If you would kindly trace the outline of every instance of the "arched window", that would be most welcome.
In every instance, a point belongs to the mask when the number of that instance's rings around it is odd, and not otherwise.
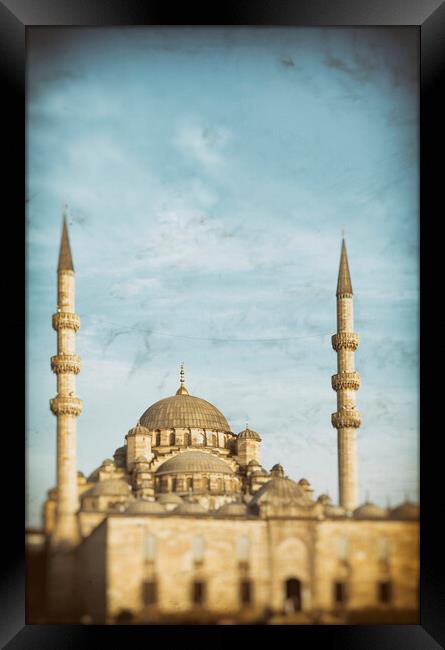
[[[377,548],[377,552],[378,560],[383,561],[388,561],[389,557],[389,549],[390,551],[389,540],[383,537],[378,539]]]
[[[204,538],[200,535],[193,537],[192,544],[192,550],[193,558],[195,562],[203,562],[204,558],[205,550],[205,542]]]
[[[155,560],[156,550],[156,538],[153,534],[145,532],[143,540],[143,546],[144,560],[153,562]]]
[[[188,477],[186,480],[186,489],[188,490],[192,490],[193,488],[193,479],[192,477]]]
[[[236,555],[239,562],[245,562],[245,563],[249,561],[250,546],[250,542],[249,538],[245,535],[243,535],[236,540]]]
[[[341,561],[346,561],[348,556],[349,550],[349,542],[347,538],[338,538],[337,541],[337,558]]]

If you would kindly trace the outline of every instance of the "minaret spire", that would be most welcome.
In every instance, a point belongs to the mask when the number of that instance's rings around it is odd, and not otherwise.
[[[59,254],[58,269],[59,272],[63,270],[69,270],[74,271],[72,256],[68,233],[67,220],[67,206],[65,206],[63,220],[63,224],[62,235]]]
[[[51,410],[57,418],[57,495],[56,518],[51,542],[54,549],[63,548],[69,549],[79,541],[77,517],[78,506],[76,439],[76,420],[82,409],[82,401],[75,396],[75,377],[80,371],[80,357],[75,354],[75,335],[80,326],[80,318],[75,312],[75,277],[70,246],[65,210],[57,273],[58,283],[57,312],[52,316],[52,324],[57,333],[57,354],[51,358],[51,367],[57,378],[57,396],[49,402]]]
[[[357,507],[357,495],[358,491],[357,470],[356,430],[361,424],[361,417],[355,406],[355,394],[360,385],[360,375],[355,371],[354,360],[354,353],[359,343],[359,336],[354,332],[353,323],[353,293],[345,242],[343,238],[341,249],[340,262],[337,287],[337,332],[332,338],[332,345],[337,354],[337,374],[332,376],[332,387],[337,393],[337,411],[332,414],[331,422],[338,432],[339,502],[346,511],[350,512]]]
[[[344,294],[353,295],[352,285],[351,280],[345,241],[346,240],[342,239],[342,243],[340,261],[338,279],[336,296]]]

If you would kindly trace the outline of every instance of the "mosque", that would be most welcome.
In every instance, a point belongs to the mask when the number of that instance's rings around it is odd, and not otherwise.
[[[332,337],[332,346],[337,356],[337,372],[331,379],[338,406],[330,420],[338,435],[339,504],[324,494],[316,496],[308,480],[290,478],[280,463],[268,470],[261,465],[261,434],[248,427],[236,434],[218,407],[189,393],[181,366],[179,386],[174,395],[159,400],[134,418],[134,424],[122,438],[123,444],[87,477],[78,470],[76,458],[76,428],[83,402],[76,396],[75,381],[82,362],[75,352],[75,337],[81,322],[75,311],[75,275],[66,220],[63,227],[58,266],[57,310],[51,321],[57,336],[57,354],[51,358],[51,367],[57,378],[57,394],[49,403],[57,422],[57,485],[49,491],[44,506],[44,546],[46,550],[46,615],[48,621],[102,624],[117,623],[289,623],[293,624],[336,623],[417,623],[419,591],[419,506],[408,501],[386,510],[371,503],[358,504],[357,433],[362,421],[355,402],[361,379],[354,366],[354,354],[360,341],[353,325],[353,294],[345,242],[342,242],[337,288],[337,331]]]

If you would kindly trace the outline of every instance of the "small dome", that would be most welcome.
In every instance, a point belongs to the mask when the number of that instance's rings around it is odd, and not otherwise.
[[[131,514],[152,514],[165,513],[165,510],[161,503],[154,501],[149,501],[142,498],[134,501],[130,504],[126,510],[126,513]]]
[[[203,399],[186,394],[181,393],[161,400],[149,407],[143,414],[140,419],[140,424],[150,430],[182,428],[199,428],[213,430],[223,432],[230,432],[230,428],[223,414],[214,406]]]
[[[179,504],[183,503],[183,499],[178,495],[173,493],[164,493],[159,495],[158,499],[157,499],[159,503],[164,504]]]
[[[99,482],[85,494],[89,496],[130,496],[130,488],[129,484],[122,480],[118,479],[107,479]]]
[[[272,467],[271,472],[272,476],[277,477],[284,477],[284,469],[282,465],[280,464],[276,464]]]
[[[128,435],[132,436],[133,435],[149,435],[149,431],[146,427],[141,425],[139,421],[137,424],[128,431]]]
[[[253,459],[248,463],[248,467],[252,467],[254,466],[261,467],[260,463],[257,460]]]
[[[250,439],[255,440],[259,442],[261,442],[261,438],[259,434],[256,432],[248,428],[245,429],[238,434],[238,439]]]
[[[254,495],[250,503],[254,504],[269,503],[280,506],[292,503],[297,503],[301,505],[308,505],[310,500],[304,490],[295,482],[290,479],[282,477],[274,477],[262,486]]]
[[[385,518],[386,514],[385,510],[378,506],[370,502],[366,502],[354,511],[354,518],[361,519],[378,519]]]
[[[344,509],[340,506],[338,506],[329,504],[325,506],[324,512],[327,517],[342,517],[346,516],[346,513]]]
[[[321,494],[318,498],[317,500],[318,502],[323,504],[324,505],[328,505],[332,504],[332,500],[330,496],[326,494]]]
[[[214,454],[197,451],[187,451],[178,454],[163,463],[156,471],[156,475],[183,473],[214,473],[233,474],[232,468],[223,460]]]
[[[175,508],[172,512],[172,514],[208,514],[204,507],[198,503],[190,502],[183,502]]]
[[[234,503],[228,503],[224,504],[217,510],[216,515],[219,516],[230,516],[245,517],[247,513],[247,506],[242,503],[232,502]]]
[[[126,466],[126,446],[121,446],[114,451],[113,457],[116,467],[123,468]]]
[[[304,486],[310,486],[310,484],[308,480],[304,478],[303,478],[298,481],[298,483],[299,485]]]
[[[390,518],[398,520],[415,520],[419,519],[419,514],[420,510],[418,505],[408,501],[404,502],[390,511]]]
[[[107,466],[114,465],[114,461],[113,460],[108,458],[109,459],[105,459],[102,463],[102,466]]]

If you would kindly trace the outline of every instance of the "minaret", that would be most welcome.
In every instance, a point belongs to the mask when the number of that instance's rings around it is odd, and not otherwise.
[[[357,472],[356,430],[361,424],[360,412],[356,411],[355,394],[360,385],[360,378],[354,367],[354,353],[359,343],[359,336],[354,332],[353,323],[353,294],[345,242],[343,238],[342,243],[337,289],[337,333],[332,338],[332,345],[337,354],[337,374],[332,376],[332,387],[337,393],[337,412],[332,414],[332,424],[338,431],[339,503],[349,513],[357,507],[357,493],[358,487]]]
[[[57,418],[57,495],[56,518],[51,543],[53,549],[69,549],[79,541],[79,533],[76,513],[79,507],[77,481],[76,436],[76,421],[82,409],[82,401],[75,396],[75,377],[80,371],[81,360],[75,353],[75,335],[80,326],[80,318],[75,312],[75,277],[65,213],[64,218],[57,273],[58,281],[57,313],[52,316],[52,324],[57,333],[57,355],[51,358],[51,368],[57,376],[57,396],[49,402],[51,410]]]

